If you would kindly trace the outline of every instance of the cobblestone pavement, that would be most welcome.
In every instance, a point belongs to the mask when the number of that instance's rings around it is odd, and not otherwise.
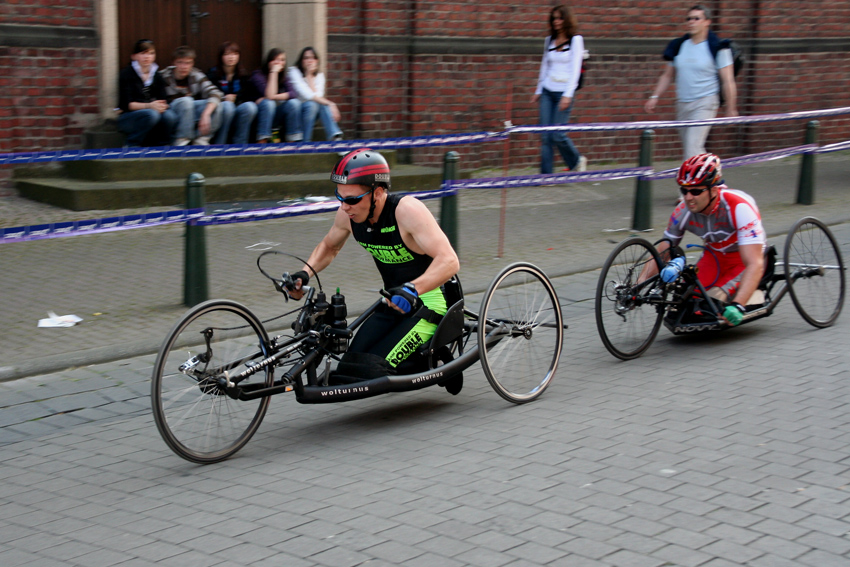
[[[183,227],[175,226],[21,243],[0,244],[0,282],[4,336],[0,344],[0,380],[155,352],[168,330],[183,312]],[[505,264],[520,260],[534,262],[552,276],[578,273],[600,267],[615,243],[631,234],[635,180],[625,180],[506,190],[506,208],[502,254],[499,259],[501,190],[468,190],[459,199],[459,250],[462,277],[466,291],[482,291]],[[213,227],[206,229],[210,297],[224,297],[242,302],[266,319],[286,310],[281,298],[255,268],[258,251],[267,248],[307,256],[329,227],[331,214]],[[728,185],[750,192],[759,203],[768,233],[781,245],[786,231],[802,216],[814,215],[831,224],[850,221],[846,180],[850,162],[847,152],[818,156],[815,206],[794,205],[800,158],[787,159],[725,170]],[[321,278],[327,288],[341,286],[354,310],[371,303],[378,278],[371,259],[350,243]],[[0,226],[14,226],[55,221],[113,216],[117,211],[71,212],[11,197],[0,198]],[[672,179],[653,183],[653,230],[646,237],[659,238],[678,192]],[[37,322],[49,312],[82,316],[83,322],[71,328],[37,328]],[[278,271],[299,269],[300,263],[293,260],[271,264]],[[478,172],[483,176],[502,176],[502,171]],[[439,210],[439,200],[427,202],[435,213]],[[657,169],[672,167],[673,163],[659,163]]]
[[[847,378],[850,319],[846,312],[833,327],[817,330],[805,324],[787,297],[771,317],[712,336],[675,337],[664,330],[644,357],[624,363],[608,355],[596,334],[591,302],[598,270],[554,279],[568,322],[561,365],[550,388],[535,402],[518,406],[505,402],[490,388],[478,365],[466,372],[466,386],[456,398],[438,387],[341,404],[304,406],[285,396],[275,397],[259,431],[242,451],[226,462],[204,466],[189,464],[170,452],[157,433],[149,408],[150,354],[0,383],[0,564],[5,567],[280,566],[407,566],[732,567],[845,567],[850,559],[850,383]],[[845,256],[850,252],[850,223],[834,227]]]

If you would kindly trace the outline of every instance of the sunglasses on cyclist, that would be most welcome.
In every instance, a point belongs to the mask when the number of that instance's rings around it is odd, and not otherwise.
[[[335,189],[335,196],[340,203],[346,204],[352,206],[358,204],[364,197],[372,192],[372,189],[358,196],[342,197],[339,193],[337,189]]]
[[[696,188],[691,188],[680,186],[680,191],[683,196],[689,194],[696,197],[700,195],[709,189],[708,187]]]

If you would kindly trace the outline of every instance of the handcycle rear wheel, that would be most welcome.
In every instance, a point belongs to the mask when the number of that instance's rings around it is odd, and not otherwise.
[[[205,464],[221,461],[231,456],[243,447],[258,429],[268,407],[271,398],[265,397],[249,401],[239,401],[228,396],[221,387],[220,380],[226,370],[232,375],[243,371],[269,354],[269,341],[262,324],[252,313],[238,303],[225,300],[213,300],[201,304],[192,309],[174,326],[161,347],[154,365],[151,388],[151,399],[155,423],[166,444],[179,456],[192,462]],[[274,374],[266,367],[245,380],[241,384],[262,383],[271,387]]]
[[[653,285],[636,286],[643,268],[649,263],[655,263],[656,273],[661,271],[662,263],[655,247],[643,238],[635,237],[623,241],[614,249],[606,260],[598,281],[595,302],[595,313],[598,333],[607,350],[617,358],[628,360],[638,357],[649,348],[657,334],[661,324],[664,311],[655,304],[649,304],[644,301]]]
[[[830,230],[820,221],[812,217],[806,217],[797,222],[791,230],[785,242],[784,255],[784,264],[786,280],[791,297],[800,315],[811,325],[820,328],[831,326],[840,313],[843,306],[845,290],[845,275],[843,262],[839,248]]]
[[[494,278],[483,298],[479,315],[478,344],[482,366],[489,383],[502,398],[517,404],[529,402],[540,396],[550,384],[558,365],[563,341],[563,320],[559,300],[552,284],[543,272],[531,264],[515,263],[506,267]],[[487,345],[486,336],[496,328],[499,333],[498,339]]]

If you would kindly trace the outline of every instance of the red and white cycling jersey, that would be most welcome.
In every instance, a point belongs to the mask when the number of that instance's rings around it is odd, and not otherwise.
[[[671,216],[664,236],[672,241],[677,246],[681,241],[685,231],[691,232],[702,238],[706,246],[720,253],[738,252],[738,245],[765,244],[766,238],[757,205],[751,196],[739,190],[730,189],[724,185],[720,185],[717,199],[709,211],[702,213],[691,213],[683,200],[676,208]]]

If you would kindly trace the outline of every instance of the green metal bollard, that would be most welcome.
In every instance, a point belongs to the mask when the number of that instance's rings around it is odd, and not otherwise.
[[[440,215],[440,225],[447,237],[454,250],[458,252],[459,248],[458,235],[458,195],[448,195],[441,198]],[[443,181],[458,179],[458,164],[460,157],[456,151],[449,151],[444,155]]]
[[[636,191],[634,201],[632,229],[637,231],[650,230],[652,221],[651,219],[652,213],[651,200],[652,196],[651,181],[642,177],[638,177],[636,183]],[[653,139],[655,135],[653,130],[644,130],[641,135],[640,150],[638,167],[652,166]]]
[[[189,307],[196,305],[208,299],[208,289],[207,266],[204,226],[193,226],[187,222],[185,240],[184,283],[184,304]],[[201,173],[193,173],[188,176],[186,186],[186,205],[188,209],[203,208],[205,204],[204,177]]]
[[[797,196],[796,204],[809,205],[814,204],[815,155],[814,153],[805,153],[802,157]],[[818,140],[819,121],[814,120],[807,123],[805,137],[805,144],[816,144]]]

